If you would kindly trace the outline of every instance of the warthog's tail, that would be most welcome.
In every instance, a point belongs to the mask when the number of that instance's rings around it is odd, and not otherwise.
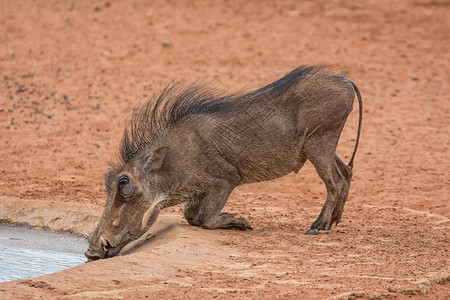
[[[359,105],[359,119],[357,135],[355,146],[352,156],[348,165],[352,170],[353,168],[353,164],[356,153],[359,143],[361,130],[362,120],[363,108],[362,103],[362,99],[361,94],[358,88],[354,82],[349,79],[347,79],[352,85],[354,89],[358,99]]]

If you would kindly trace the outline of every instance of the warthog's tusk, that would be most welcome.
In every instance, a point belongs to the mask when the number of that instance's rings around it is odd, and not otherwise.
[[[89,239],[89,234],[87,233],[83,230],[82,233],[85,237],[87,239]]]
[[[100,240],[102,245],[106,247],[107,245],[108,247],[108,243],[107,240],[102,237],[103,236],[100,236]]]
[[[153,203],[151,204],[149,208],[144,214],[142,220],[141,227],[142,225],[142,230],[145,230],[149,221],[155,210],[159,205],[161,203],[167,199],[167,196],[163,194],[158,194],[155,198]]]

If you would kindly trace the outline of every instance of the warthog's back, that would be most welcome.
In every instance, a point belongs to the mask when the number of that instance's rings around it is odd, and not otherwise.
[[[223,109],[191,117],[188,122],[201,137],[202,141],[217,150],[219,154],[239,171],[243,183],[256,182],[277,178],[292,172],[297,172],[303,165],[306,159],[303,150],[304,146],[313,135],[339,135],[352,108],[354,93],[351,83],[342,77],[313,72],[301,77],[292,76],[291,80],[285,80],[282,86],[275,86],[284,92],[279,94],[271,90],[270,86],[250,94],[226,100],[234,103]]]

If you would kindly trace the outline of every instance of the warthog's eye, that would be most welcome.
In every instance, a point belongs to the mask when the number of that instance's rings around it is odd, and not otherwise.
[[[125,202],[131,200],[132,200],[136,193],[137,188],[129,174],[122,174],[118,176],[117,183],[117,190],[119,197],[116,199],[121,202]]]
[[[129,178],[126,176],[121,176],[123,177],[119,178],[118,185],[119,188],[121,189],[127,185],[128,183],[129,185]]]

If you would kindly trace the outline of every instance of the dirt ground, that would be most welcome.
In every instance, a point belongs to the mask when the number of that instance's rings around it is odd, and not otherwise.
[[[159,220],[152,240],[133,254],[83,265],[43,277],[0,284],[0,298],[98,298],[269,299],[378,298],[450,299],[450,174],[449,130],[450,118],[450,2],[445,0],[237,1],[4,1],[0,5],[0,221],[23,222],[56,230],[92,231],[101,213],[105,198],[103,179],[109,162],[116,157],[123,128],[135,104],[174,80],[207,82],[227,90],[250,90],[267,85],[301,64],[331,64],[354,80],[362,92],[364,104],[364,119],[361,143],[356,157],[353,181],[342,222],[330,231],[312,237],[303,234],[319,214],[326,190],[309,162],[300,172],[273,181],[236,188],[227,204],[226,211],[238,213],[253,223],[253,231],[209,231],[189,226],[182,218],[182,207],[168,208]],[[338,153],[347,162],[353,149],[358,117],[356,105],[342,136]]]

